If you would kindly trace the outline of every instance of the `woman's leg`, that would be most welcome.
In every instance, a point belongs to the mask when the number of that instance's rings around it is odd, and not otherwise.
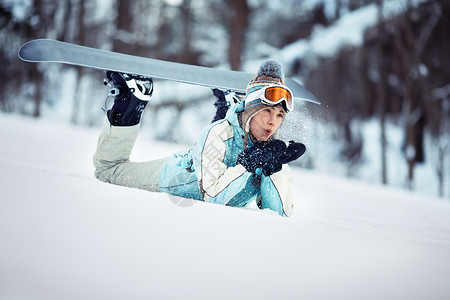
[[[161,169],[169,157],[146,162],[130,162],[129,157],[137,137],[140,125],[119,127],[110,125],[109,123],[105,123],[99,138],[97,149],[93,159],[95,168],[95,176],[100,180],[105,182],[123,186],[131,187],[156,192],[160,192],[159,181],[159,177]]]

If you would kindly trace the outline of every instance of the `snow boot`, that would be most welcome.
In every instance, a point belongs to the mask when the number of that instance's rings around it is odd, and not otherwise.
[[[104,82],[105,85],[111,85],[113,88],[109,91],[109,95],[114,97],[114,103],[111,109],[107,111],[107,116],[111,125],[116,126],[133,126],[139,124],[143,112],[153,92],[153,82],[151,78],[148,78],[108,71]]]

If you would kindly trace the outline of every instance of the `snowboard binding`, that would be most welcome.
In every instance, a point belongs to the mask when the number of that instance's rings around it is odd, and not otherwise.
[[[116,126],[133,126],[139,124],[143,112],[153,93],[153,82],[151,78],[148,78],[134,75],[118,73],[119,72],[106,71],[106,77],[104,80],[104,84],[112,87],[109,92],[108,96],[114,98],[114,103],[111,109],[108,110],[106,114],[111,125]]]

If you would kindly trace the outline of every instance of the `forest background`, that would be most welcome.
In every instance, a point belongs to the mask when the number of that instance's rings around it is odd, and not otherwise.
[[[286,75],[303,83],[323,104],[319,105],[297,101],[295,112],[290,114],[282,138],[300,141],[307,145],[307,155],[297,162],[298,166],[379,183],[397,186],[450,199],[450,61],[447,57],[450,52],[450,1],[434,0],[369,1],[365,0],[209,0],[125,0],[0,0],[0,61],[3,69],[0,75],[0,110],[5,113],[23,114],[35,118],[50,118],[72,123],[76,126],[102,126],[107,88],[102,86],[103,71],[52,64],[33,64],[20,61],[16,53],[23,43],[36,38],[50,38],[113,51],[172,61],[213,67],[254,72],[262,61],[272,57],[282,62]],[[142,127],[148,129],[150,138],[192,146],[199,134],[200,130],[210,122],[214,114],[214,97],[210,89],[159,81],[155,85],[155,94],[144,116]]]

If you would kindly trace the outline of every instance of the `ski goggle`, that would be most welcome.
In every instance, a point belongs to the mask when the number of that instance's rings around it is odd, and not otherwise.
[[[262,103],[270,106],[274,106],[281,103],[284,103],[284,106],[288,112],[292,111],[294,107],[293,98],[292,92],[286,87],[275,85],[270,85],[250,93],[245,100],[246,104],[251,106],[251,103],[256,100],[260,99]]]

